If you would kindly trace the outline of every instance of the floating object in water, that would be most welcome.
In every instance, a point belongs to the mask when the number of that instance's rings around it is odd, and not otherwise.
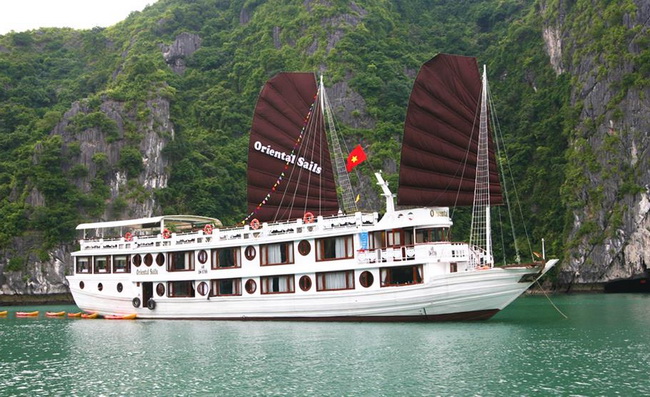
[[[6,316],[8,313],[8,311],[4,310],[6,311],[0,311],[0,316]]]
[[[81,316],[81,318],[90,319],[94,319],[98,318],[98,313],[82,313]]]
[[[16,317],[35,317],[39,315],[39,311],[34,311],[30,312],[16,312]]]
[[[83,312],[78,312],[76,313],[67,313],[67,316],[70,317],[81,317],[82,313]]]
[[[61,311],[59,312],[46,312],[46,316],[49,317],[61,317],[65,315],[65,311]]]
[[[138,316],[134,313],[133,314],[121,315],[108,315],[104,316],[105,319],[116,320],[127,320],[134,319]]]

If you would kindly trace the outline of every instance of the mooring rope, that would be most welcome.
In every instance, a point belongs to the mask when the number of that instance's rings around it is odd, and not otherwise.
[[[568,319],[568,316],[565,315],[552,301],[538,280],[535,281],[543,293],[544,295],[550,303],[556,310],[559,313],[566,319]]]

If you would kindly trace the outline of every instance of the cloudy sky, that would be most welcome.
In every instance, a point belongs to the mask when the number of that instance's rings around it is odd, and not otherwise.
[[[44,27],[69,27],[77,29],[89,29],[96,26],[107,27],[123,20],[133,11],[141,11],[146,5],[154,3],[158,0],[0,0],[0,35],[13,31],[19,32]]]

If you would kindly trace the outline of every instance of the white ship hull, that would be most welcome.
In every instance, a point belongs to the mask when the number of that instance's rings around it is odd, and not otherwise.
[[[318,218],[316,223],[307,226],[299,220],[289,223],[265,225],[258,232],[247,227],[226,231],[216,230],[211,236],[201,232],[173,235],[168,239],[156,237],[153,244],[143,238],[130,242],[122,240],[81,241],[82,249],[73,255],[78,258],[115,257],[127,253],[133,258],[137,252],[168,255],[181,249],[196,257],[203,251],[217,250],[223,246],[235,246],[242,251],[252,243],[259,253],[263,246],[280,241],[292,243],[294,263],[260,267],[259,256],[251,260],[243,259],[239,268],[213,269],[210,261],[189,271],[170,271],[169,266],[155,264],[132,266],[128,273],[102,273],[93,271],[89,274],[78,273],[68,278],[75,302],[82,310],[107,315],[137,314],[137,318],[180,319],[345,321],[430,321],[487,319],[507,306],[556,263],[556,260],[527,266],[472,268],[469,259],[471,253],[466,243],[430,242],[372,249],[355,249],[353,257],[329,261],[315,261],[315,250],[304,256],[297,251],[298,241],[307,241],[316,248],[319,240],[338,235],[350,235],[356,248],[363,246],[360,235],[402,230],[411,233],[449,226],[450,220],[428,208],[404,212],[398,211],[380,221],[375,221],[377,215],[367,214],[327,219]],[[353,285],[350,289],[318,290],[316,281],[323,273],[348,272]],[[294,286],[290,292],[276,293],[261,291],[262,279],[276,274],[289,275]],[[223,278],[238,280],[240,286],[238,295],[216,296],[215,290],[201,291],[199,284],[205,282],[208,286]],[[419,269],[415,280],[397,285],[389,285],[382,281],[387,270],[405,267]],[[193,296],[170,296],[170,287],[175,282],[191,283]],[[374,280],[367,288],[361,285],[360,279],[362,272],[369,272]],[[313,285],[307,290],[299,288],[299,278],[307,276]],[[243,288],[246,280],[253,280],[258,287],[251,294]],[[161,284],[165,292],[160,294],[155,290]],[[153,308],[148,307],[148,300],[154,300]],[[275,233],[280,230],[290,230],[284,233]]]
[[[249,297],[213,297],[177,298],[166,301],[158,300],[155,310],[144,308],[134,309],[130,297],[107,297],[101,294],[72,288],[74,299],[82,310],[103,315],[136,313],[139,318],[195,319],[242,320],[307,320],[338,321],[431,321],[488,319],[511,303],[530,286],[531,282],[518,282],[525,275],[538,273],[530,268],[501,269],[496,268],[473,274],[465,273],[447,276],[421,285],[393,287],[371,291],[348,291],[288,296],[284,295]],[[76,278],[70,277],[70,281],[73,286]],[[105,287],[111,285],[104,281]]]

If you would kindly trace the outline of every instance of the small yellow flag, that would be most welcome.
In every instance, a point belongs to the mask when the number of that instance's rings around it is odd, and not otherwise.
[[[359,193],[356,197],[355,202],[356,204],[360,199],[360,195]]]

